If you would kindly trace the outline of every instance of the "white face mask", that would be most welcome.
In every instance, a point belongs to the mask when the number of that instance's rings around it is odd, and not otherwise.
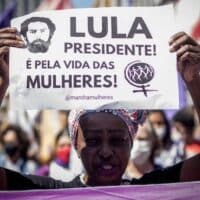
[[[179,142],[181,142],[183,139],[182,134],[175,128],[173,128],[171,134],[171,140],[176,143]]]
[[[193,135],[194,135],[194,139],[198,141],[199,143],[200,141],[200,126],[196,127],[198,128],[195,128]]]
[[[156,134],[161,141],[164,137],[166,133],[166,126],[162,126],[154,128]]]
[[[200,142],[200,135],[196,135],[195,137],[194,135],[194,139]]]
[[[138,139],[134,140],[133,146],[131,152],[131,156],[130,158],[135,164],[139,164],[140,165],[145,163],[149,158],[151,154],[151,145],[149,141],[145,141],[137,140]]]

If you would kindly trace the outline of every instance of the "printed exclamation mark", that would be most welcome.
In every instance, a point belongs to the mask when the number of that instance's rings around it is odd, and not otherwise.
[[[156,52],[156,45],[153,45],[153,55],[157,55]]]
[[[117,87],[117,75],[115,75],[113,76],[114,80],[114,87]]]

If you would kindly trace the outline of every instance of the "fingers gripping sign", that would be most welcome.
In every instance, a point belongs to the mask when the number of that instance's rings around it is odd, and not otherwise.
[[[16,28],[9,28],[11,27],[0,29],[0,86],[1,90],[0,95],[0,103],[4,95],[4,93],[7,88],[9,80],[9,64],[8,60],[9,56],[9,47],[15,47],[22,48],[25,46],[23,41],[20,36],[19,36]]]
[[[170,47],[171,45],[170,51],[172,52],[176,52],[177,54],[178,70],[184,80],[191,95],[199,117],[200,119],[200,100],[199,102],[200,96],[199,90],[200,80],[200,45],[194,40],[184,32],[180,32],[172,36],[170,42],[169,40]]]
[[[170,51],[172,52],[176,52],[177,54],[178,70],[181,74],[184,80],[187,82],[193,81],[195,78],[199,78],[200,76],[200,45],[188,35],[184,32],[180,32],[172,36],[169,42],[170,46],[171,46]]]

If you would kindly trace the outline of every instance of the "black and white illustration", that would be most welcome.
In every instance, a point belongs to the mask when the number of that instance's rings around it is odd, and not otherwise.
[[[21,31],[20,31],[26,41],[28,50],[33,53],[43,53],[47,52],[51,43],[51,39],[56,29],[55,25],[49,18],[41,17],[31,17],[22,22],[21,27]]]

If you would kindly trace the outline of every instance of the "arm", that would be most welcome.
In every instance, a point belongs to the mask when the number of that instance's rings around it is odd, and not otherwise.
[[[200,154],[197,155],[184,161],[183,160],[183,164],[180,172],[180,181],[199,181],[200,179]]]
[[[180,32],[172,36],[169,42],[171,48],[170,49],[171,52],[176,52],[177,54],[178,70],[182,77],[192,97],[195,108],[196,108],[199,119],[200,121],[200,45],[193,39],[185,33],[184,32]],[[180,181],[195,181],[200,180],[200,175],[199,171],[200,167],[200,154],[198,154],[198,155],[184,161],[183,162],[180,172]]]
[[[0,168],[0,181],[1,179],[0,184],[0,190],[6,190],[8,186],[7,184],[7,180],[5,170],[2,168]]]
[[[154,184],[171,183],[182,182],[195,181],[199,181],[200,179],[200,171],[199,173],[200,165],[200,154],[197,155],[173,166],[163,169],[157,170],[144,174],[144,176],[142,178],[138,179],[133,179],[131,183],[132,184]]]
[[[0,105],[2,101],[8,87],[9,81],[9,65],[8,61],[9,53],[9,47],[16,47],[20,48],[25,47],[25,45],[22,39],[17,34],[17,30],[14,28],[2,28],[4,29],[0,29]]]
[[[171,37],[169,42],[170,46],[170,51],[177,53],[178,70],[182,77],[190,93],[192,98],[200,120],[200,45],[185,33],[183,32],[179,32]],[[183,181],[200,181],[200,171],[199,173],[200,165],[200,154],[197,155],[178,164],[174,166],[161,170],[157,170],[153,172],[146,174],[140,179],[135,182],[138,184],[148,184],[165,183],[169,183]],[[133,180],[132,184],[134,184]]]
[[[199,119],[200,121],[200,45],[194,40],[185,33],[184,32],[180,32],[172,36],[169,42],[171,48],[170,49],[171,52],[176,52],[177,54],[178,70],[182,77],[190,93],[193,100],[194,105],[197,111]]]
[[[0,191],[3,190],[23,190],[42,189],[51,189],[66,188],[70,188],[77,187],[77,186],[73,181],[69,182],[65,182],[53,179],[53,178],[41,176],[29,175],[24,175],[14,171],[0,167]]]
[[[40,189],[38,185],[36,185],[31,181],[24,176],[16,172],[0,167],[0,191],[3,190],[15,190],[32,189]]]

